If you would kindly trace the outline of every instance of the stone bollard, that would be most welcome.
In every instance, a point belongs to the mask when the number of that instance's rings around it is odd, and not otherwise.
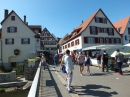
[[[16,71],[12,71],[11,73],[10,71],[10,81],[15,81],[16,79]]]

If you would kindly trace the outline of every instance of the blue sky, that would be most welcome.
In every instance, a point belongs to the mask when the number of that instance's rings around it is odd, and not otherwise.
[[[81,24],[82,20],[85,20],[90,16],[96,11],[100,8],[101,8],[108,17],[111,20],[109,21],[115,22],[125,17],[130,16],[130,12],[129,10],[130,8],[129,3],[130,5],[130,0],[0,0],[0,21],[2,21],[4,17],[4,9],[8,9],[9,11],[14,10],[23,20],[23,16],[26,15],[28,24],[31,25],[41,25],[43,29],[45,27],[52,33],[57,37],[63,37],[66,33],[70,34],[73,30],[75,28],[79,25]]]

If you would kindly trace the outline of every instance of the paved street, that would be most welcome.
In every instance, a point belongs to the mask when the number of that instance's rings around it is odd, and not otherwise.
[[[109,73],[104,72],[103,74],[100,69],[96,69],[98,68],[94,66],[89,67],[91,68],[91,73],[92,75],[90,76],[86,74],[85,69],[83,73],[85,75],[81,76],[80,76],[78,68],[80,66],[76,65],[73,67],[75,68],[74,71],[73,80],[72,84],[75,92],[81,97],[130,97],[130,72],[124,72],[124,75],[122,76],[118,76],[118,74],[114,72],[110,71]],[[60,72],[58,72],[64,79],[65,76],[66,75]],[[54,68],[59,71],[59,67]],[[66,97],[68,96],[64,96],[62,97]]]

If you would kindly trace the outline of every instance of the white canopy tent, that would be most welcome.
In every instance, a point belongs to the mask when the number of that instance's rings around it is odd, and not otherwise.
[[[125,56],[130,56],[130,53],[119,52],[121,53]],[[115,56],[117,52],[115,50],[111,55],[111,57],[115,57]]]
[[[122,46],[130,46],[130,43],[129,43],[125,45]]]
[[[85,50],[98,49],[106,50],[109,49],[122,48],[124,46],[120,45],[100,45],[96,46],[92,46],[81,49],[84,51]]]

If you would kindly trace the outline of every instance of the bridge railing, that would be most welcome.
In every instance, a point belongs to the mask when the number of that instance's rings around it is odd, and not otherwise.
[[[38,97],[39,91],[40,80],[41,70],[41,63],[40,61],[39,66],[37,69],[34,79],[32,83],[32,85],[30,89],[29,93],[27,97]]]

